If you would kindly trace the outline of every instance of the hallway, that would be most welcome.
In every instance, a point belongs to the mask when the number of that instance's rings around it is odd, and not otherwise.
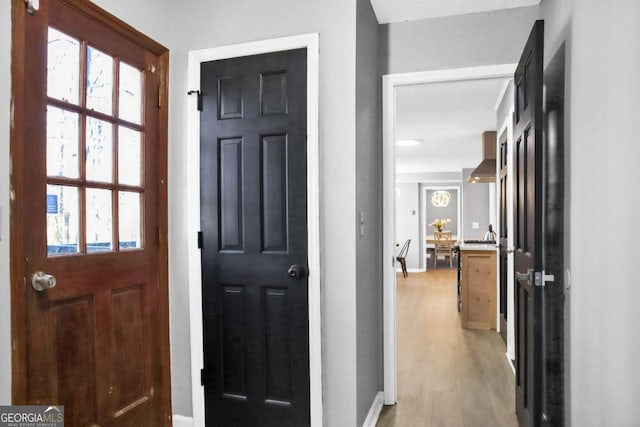
[[[433,269],[425,273],[411,273],[405,280],[400,274],[397,279],[398,389],[398,403],[394,406],[384,406],[377,427],[431,426],[438,427],[454,426],[477,427],[491,426],[504,427],[517,426],[514,398],[514,376],[505,356],[505,345],[496,331],[462,330],[456,309],[456,269]]]

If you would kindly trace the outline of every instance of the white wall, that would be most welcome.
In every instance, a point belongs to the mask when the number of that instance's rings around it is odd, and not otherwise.
[[[138,0],[134,1],[126,0],[90,0],[94,3],[98,5],[158,42],[169,48],[171,43],[170,34],[168,30],[170,21],[169,6],[173,0]]]
[[[464,239],[481,239],[488,228],[490,215],[490,209],[489,184],[485,183],[468,183],[467,180],[473,169],[463,169],[462,192],[462,235]],[[479,224],[479,228],[475,230],[472,226],[475,221]]]
[[[457,171],[455,172],[432,172],[410,173],[396,173],[396,182],[400,183],[415,182],[429,183],[435,186],[442,185],[448,185],[451,183],[459,183],[462,178],[462,171]]]
[[[0,73],[3,77],[0,81],[0,208],[2,212],[0,220],[0,369],[0,405],[10,404],[11,400],[11,326],[9,256],[9,240],[10,234],[9,217],[10,151],[9,153],[10,117],[9,111],[11,83],[10,79],[11,31],[11,1],[0,1]]]
[[[545,62],[549,61],[561,43],[566,42],[567,63],[565,125],[567,200],[570,208],[566,222],[569,248],[568,267],[571,272],[571,288],[567,291],[568,359],[571,376],[568,384],[570,424],[574,426],[637,425],[640,413],[637,397],[640,380],[636,365],[637,356],[640,352],[637,302],[640,298],[640,288],[635,269],[638,257],[635,248],[640,238],[640,230],[637,226],[637,210],[640,206],[640,193],[637,189],[640,173],[637,163],[640,156],[640,146],[637,142],[637,122],[640,115],[640,56],[637,49],[640,38],[640,3],[636,0],[619,0],[613,3],[594,0],[543,1],[542,10],[545,21]]]
[[[533,22],[538,15],[538,7],[529,7],[490,12],[381,25],[382,44],[380,57],[383,74],[388,74],[511,63],[517,62]]]

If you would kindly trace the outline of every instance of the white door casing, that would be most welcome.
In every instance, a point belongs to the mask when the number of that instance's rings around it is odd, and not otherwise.
[[[436,83],[495,78],[512,78],[517,64],[497,65],[443,70],[384,75],[382,84],[383,100],[383,280],[383,305],[384,403],[388,405],[397,403],[397,370],[396,311],[396,281],[394,260],[395,238],[395,122],[396,87],[428,83]]]
[[[513,254],[514,240],[513,230],[514,226],[513,197],[514,158],[513,139],[513,122],[512,118],[514,111],[514,106],[512,101],[511,103],[508,114],[497,133],[498,137],[496,140],[497,148],[496,154],[500,152],[500,137],[506,133],[507,147],[507,230],[509,230],[507,248],[507,350],[506,354],[509,360],[515,360],[515,330],[513,321],[515,316],[514,297],[514,258]],[[499,218],[496,228],[497,236],[497,241],[499,241],[501,228],[500,224],[501,218]],[[497,170],[496,183],[499,179],[499,170]],[[499,204],[500,197],[498,196],[496,201]],[[498,279],[498,296],[499,294],[499,277]],[[512,79],[507,84],[513,84]],[[499,205],[496,210],[499,212]],[[499,312],[496,317],[499,318]],[[497,188],[499,192],[499,185]]]

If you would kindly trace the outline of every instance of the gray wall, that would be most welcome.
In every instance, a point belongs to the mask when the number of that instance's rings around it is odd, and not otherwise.
[[[423,71],[484,65],[491,65],[517,62],[531,27],[533,21],[538,15],[538,7],[529,7],[466,15],[381,25],[381,38],[382,42],[380,60],[383,74]]]
[[[0,1],[0,75],[5,76],[0,81],[0,205],[2,212],[0,220],[0,369],[0,405],[11,403],[11,325],[9,259],[9,237],[10,233],[9,216],[9,187],[10,183],[9,166],[9,150],[10,116],[9,112],[11,83],[10,78],[11,32],[11,1]]]
[[[399,245],[396,252],[400,250],[402,246],[407,239],[411,239],[408,255],[406,256],[407,268],[419,268],[421,255],[420,246],[420,196],[420,188],[419,183],[396,183],[396,209],[396,224],[395,237],[396,241]],[[398,264],[396,268],[401,268]]]
[[[638,255],[635,249],[640,238],[636,211],[640,205],[640,194],[636,184],[640,179],[640,169],[637,165],[640,154],[640,147],[637,142],[637,124],[640,111],[640,57],[637,53],[637,43],[640,38],[640,3],[636,0],[622,0],[607,3],[594,0],[568,1],[543,1],[541,14],[545,19],[545,64],[551,59],[562,43],[566,45],[565,142],[566,215],[565,226],[567,267],[571,272],[571,283],[566,295],[567,370],[570,374],[568,392],[570,426],[636,425],[640,416],[640,407],[637,403],[637,391],[640,387],[640,375],[637,370],[637,356],[640,352],[640,329],[637,325],[640,290],[633,266],[637,264]],[[615,233],[599,233],[597,245],[587,231],[598,224],[614,224]]]
[[[483,183],[468,183],[467,179],[473,169],[463,169],[462,198],[462,230],[464,239],[481,239],[488,227],[489,221],[489,184]],[[479,222],[479,229],[472,229],[472,222]]]
[[[378,24],[369,0],[357,0],[356,47],[356,203],[357,221],[360,221],[360,212],[364,214],[364,233],[361,233],[358,224],[356,275],[356,285],[357,321],[356,325],[357,351],[357,427],[363,424],[375,395],[382,387],[382,223],[381,219],[382,206],[381,177],[379,173],[381,169],[381,97],[380,93],[381,81],[378,71],[378,51],[377,38]]]
[[[538,7],[528,7],[483,13],[380,25],[379,33],[380,41],[380,70],[382,74],[413,72],[465,67],[513,63],[517,62],[531,27],[539,13]],[[399,174],[397,178],[398,183],[416,182],[467,181],[459,172],[454,174]],[[487,185],[483,184],[487,192],[485,203],[487,210],[482,228],[470,234],[463,232],[466,238],[481,238],[488,223],[489,211],[488,207],[489,197]],[[421,254],[424,249],[422,244],[413,247]],[[462,210],[462,217],[464,221],[466,211]],[[421,261],[417,266],[423,266]],[[398,241],[401,237],[396,234]]]
[[[450,183],[456,183],[460,182],[462,175],[461,171],[453,171],[449,172],[432,172],[410,173],[396,173],[396,182],[417,182],[428,183],[436,186],[441,185],[439,186],[447,185]]]

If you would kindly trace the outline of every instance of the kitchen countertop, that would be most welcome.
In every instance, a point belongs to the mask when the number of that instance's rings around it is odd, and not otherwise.
[[[461,243],[460,242],[459,247],[461,251],[465,251],[465,250],[469,251],[473,250],[474,251],[494,251],[498,248],[497,247],[495,243],[486,244],[478,243]]]

